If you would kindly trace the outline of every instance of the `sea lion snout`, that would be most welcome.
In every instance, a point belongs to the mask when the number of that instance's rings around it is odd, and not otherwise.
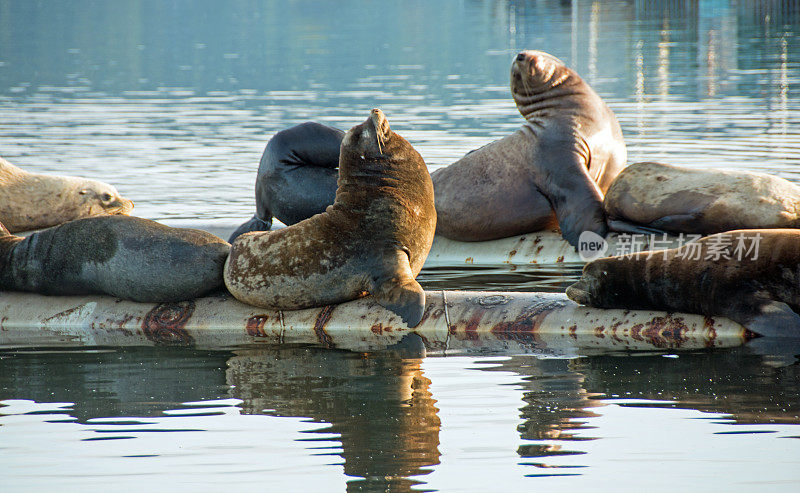
[[[383,112],[377,108],[373,108],[370,113],[369,117],[362,123],[351,128],[345,135],[341,144],[341,149],[350,148],[358,148],[362,150],[362,155],[366,157],[373,157],[382,155],[386,144],[390,139],[390,126]]]
[[[381,110],[377,108],[373,108],[371,111],[370,118],[369,118],[372,123],[376,133],[376,135],[385,140],[387,138],[390,127],[387,119],[384,114]]]
[[[576,283],[566,288],[566,294],[569,299],[579,304],[584,305],[590,305],[591,296],[584,281],[582,279]]]

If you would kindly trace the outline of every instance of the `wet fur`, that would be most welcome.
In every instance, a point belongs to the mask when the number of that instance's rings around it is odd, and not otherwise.
[[[102,215],[128,215],[133,210],[133,202],[121,196],[113,186],[94,180],[77,177],[29,173],[0,158],[0,220],[10,232],[29,231],[53,226],[77,219]]]
[[[432,183],[423,159],[409,143],[391,130],[383,117],[374,113],[368,120],[350,130],[341,144],[338,186],[334,203],[322,213],[283,229],[269,232],[254,232],[242,235],[235,241],[225,268],[224,282],[234,296],[245,303],[276,309],[298,309],[341,303],[372,293],[380,304],[396,312],[411,326],[419,324],[424,306],[424,294],[414,278],[421,269],[432,243],[436,220]]]
[[[222,271],[230,246],[227,242],[207,232],[191,229],[171,228],[146,219],[124,216],[102,216],[73,221],[47,230],[34,233],[24,238],[0,231],[0,290],[24,291],[52,295],[106,294],[129,300],[143,302],[171,302],[193,299],[217,290],[223,286]]]
[[[708,236],[696,242],[702,247],[701,261],[678,256],[687,253],[688,246],[664,251],[638,253],[632,256],[603,258],[588,263],[584,268],[581,280],[567,289],[567,296],[579,303],[600,308],[649,309],[728,317],[759,334],[774,337],[800,337],[800,317],[796,312],[800,306],[800,231],[781,229],[764,229],[760,230],[742,230],[727,232],[732,244],[723,251],[732,259],[705,259],[709,254],[709,245],[719,240],[721,235]],[[754,260],[749,256],[739,261],[733,253],[740,233],[748,239],[761,234],[758,257]]]

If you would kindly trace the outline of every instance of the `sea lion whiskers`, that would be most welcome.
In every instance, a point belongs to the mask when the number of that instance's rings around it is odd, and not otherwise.
[[[382,155],[382,144],[384,144],[384,143],[379,132],[376,131],[376,139],[378,147],[379,155]]]

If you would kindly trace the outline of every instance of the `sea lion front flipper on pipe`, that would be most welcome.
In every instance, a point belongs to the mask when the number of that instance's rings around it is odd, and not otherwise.
[[[538,166],[534,179],[538,189],[548,198],[555,213],[563,236],[572,246],[577,247],[579,236],[585,231],[590,231],[604,237],[609,233],[603,206],[603,194],[596,182],[592,179],[586,166],[587,161],[575,147],[572,142],[560,141],[549,141],[544,139],[537,152],[547,155],[560,156],[558,166]]]
[[[400,316],[409,327],[416,327],[422,319],[425,307],[425,292],[415,279],[410,266],[408,254],[398,249],[394,254],[386,253],[383,259],[383,273],[373,280],[373,288],[371,292],[377,303]]]

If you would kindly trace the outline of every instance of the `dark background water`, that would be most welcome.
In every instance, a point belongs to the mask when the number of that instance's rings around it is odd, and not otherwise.
[[[792,1],[349,1],[332,2],[92,1],[0,1],[0,155],[30,171],[85,175],[111,182],[136,202],[136,214],[154,219],[239,220],[252,215],[255,170],[265,142],[277,130],[311,119],[346,128],[363,120],[373,106],[384,109],[394,129],[415,144],[431,167],[449,164],[468,151],[512,131],[522,123],[508,92],[508,69],[516,51],[529,48],[549,51],[577,70],[607,101],[621,121],[631,161],[654,160],[689,166],[762,170],[798,181],[800,98],[800,2]],[[11,491],[63,489],[77,491],[193,489],[198,491],[241,490],[529,490],[533,488],[618,488],[794,491],[800,481],[800,389],[797,360],[756,355],[749,349],[631,354],[594,352],[561,359],[548,358],[534,346],[531,354],[437,356],[414,360],[391,353],[361,354],[305,348],[205,352],[172,350],[6,351],[0,355],[0,478]],[[444,268],[425,272],[420,281],[432,288],[563,290],[577,271],[545,266],[528,269]]]

